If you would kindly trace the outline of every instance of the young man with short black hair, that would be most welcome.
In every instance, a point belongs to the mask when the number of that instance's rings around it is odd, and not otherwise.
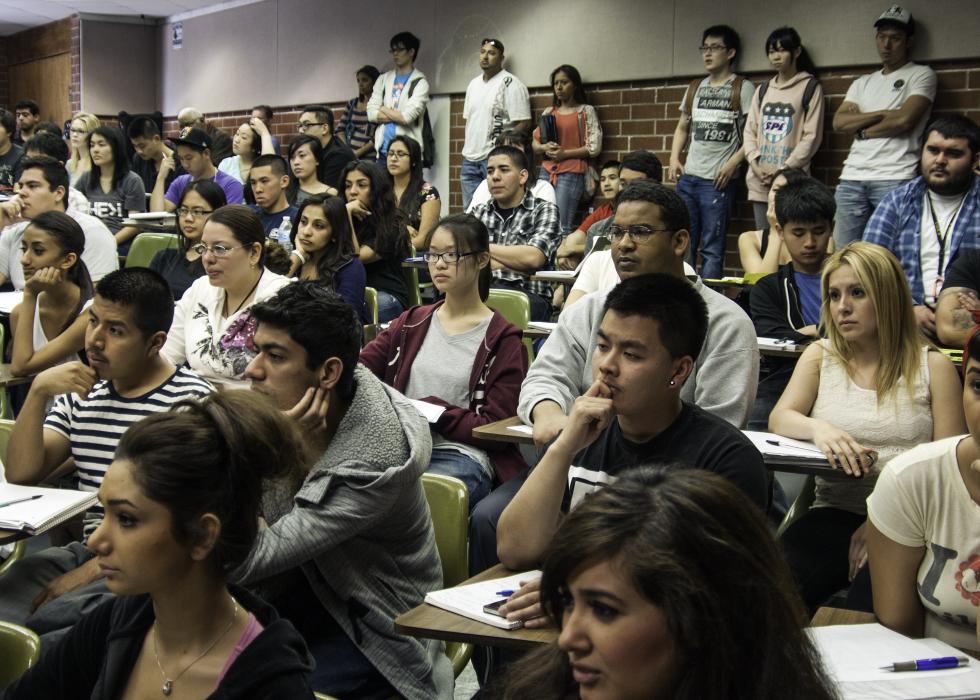
[[[381,125],[375,132],[375,146],[379,162],[385,162],[389,144],[396,135],[405,135],[411,137],[425,149],[425,140],[423,136],[424,117],[429,98],[430,87],[425,75],[415,67],[421,40],[410,32],[400,32],[390,39],[390,48],[394,69],[380,75],[376,82],[370,99],[366,108],[369,121]]]
[[[431,439],[428,425],[407,399],[358,364],[362,327],[353,309],[337,294],[317,281],[300,281],[283,288],[273,297],[251,308],[257,324],[253,340],[259,352],[244,372],[254,392],[266,396],[301,425],[309,440],[311,467],[299,487],[271,483],[263,499],[263,514],[270,527],[261,530],[248,560],[235,573],[236,581],[260,584],[283,617],[289,619],[303,635],[318,665],[310,683],[316,691],[343,697],[452,698],[453,676],[442,643],[399,635],[392,627],[396,616],[422,603],[425,593],[442,587],[442,573],[421,478],[430,461]]]
[[[35,134],[24,145],[24,157],[22,164],[27,160],[40,156],[45,156],[53,158],[63,165],[69,160],[70,154],[67,143],[60,134],[38,129]],[[67,209],[73,211],[84,214],[89,214],[89,205],[88,198],[75,187],[69,187]]]
[[[490,236],[490,250],[493,281],[490,286],[521,291],[528,295],[532,320],[546,321],[550,318],[552,289],[549,283],[529,280],[528,276],[547,268],[561,239],[558,223],[558,210],[555,204],[536,198],[526,187],[529,173],[524,152],[514,146],[499,146],[491,150],[488,159],[488,182],[492,201],[474,208],[472,214],[487,226]]]
[[[176,160],[171,156],[162,159],[151,196],[150,210],[172,212],[176,210],[185,189],[192,180],[211,179],[224,190],[228,204],[243,204],[243,188],[241,183],[233,177],[215,168],[211,155],[211,140],[207,133],[200,128],[186,127],[180,133],[179,138],[172,140],[176,147]],[[178,160],[186,172],[172,179],[170,186],[165,184],[174,170]]]
[[[20,177],[23,148],[13,142],[16,126],[14,114],[5,109],[0,108],[0,193],[10,194],[13,190]]]
[[[850,86],[833,119],[833,130],[854,137],[835,192],[838,213],[834,238],[838,248],[861,238],[874,210],[890,191],[905,184],[915,176],[918,147],[937,90],[937,75],[930,67],[911,62],[909,58],[914,39],[915,23],[910,12],[894,4],[874,22],[876,46],[883,69],[856,79]]]
[[[482,41],[479,55],[482,74],[472,79],[467,88],[464,104],[465,137],[462,151],[463,159],[460,178],[463,195],[463,211],[468,210],[475,191],[486,177],[486,160],[499,135],[508,129],[529,130],[531,123],[531,114],[528,90],[520,80],[502,67],[505,59],[503,43],[497,39],[487,38]]]
[[[705,29],[700,50],[708,76],[689,85],[681,104],[681,114],[674,132],[668,172],[669,180],[677,182],[676,191],[685,201],[691,214],[691,238],[686,261],[694,267],[700,250],[702,264],[701,276],[705,278],[722,277],[728,224],[737,171],[744,160],[742,133],[754,92],[753,83],[732,72],[740,50],[740,39],[735,30],[726,25],[717,25]],[[681,164],[681,154],[686,144],[688,152],[685,162]]]
[[[249,181],[256,203],[249,207],[257,213],[268,237],[282,225],[284,217],[289,217],[294,230],[298,224],[296,220],[298,208],[287,201],[286,190],[289,184],[288,168],[285,161],[281,156],[269,154],[259,156],[255,159],[249,172]]]
[[[15,105],[15,114],[18,131],[17,137],[13,140],[15,144],[23,146],[26,141],[36,135],[36,127],[41,122],[39,105],[35,101],[27,99],[21,99]]]
[[[88,364],[68,362],[43,371],[34,380],[10,436],[5,464],[7,478],[14,483],[36,484],[51,476],[70,457],[82,491],[97,491],[122,433],[145,415],[168,410],[180,400],[205,396],[214,388],[188,368],[176,368],[160,354],[173,316],[173,301],[167,283],[156,271],[135,267],[113,272],[98,283],[93,301],[87,312],[91,318],[84,341]],[[79,541],[64,547],[52,547],[23,558],[0,578],[0,618],[26,625],[40,634],[60,634],[108,594],[93,552]],[[86,513],[83,527],[86,538],[94,531],[104,514],[98,505]]]
[[[318,180],[342,193],[344,188],[340,180],[340,175],[347,164],[356,159],[354,152],[347,144],[334,136],[334,115],[332,109],[325,105],[309,105],[304,107],[296,127],[300,134],[319,139],[323,151],[318,170]]]
[[[118,269],[117,248],[115,238],[103,222],[90,214],[65,207],[69,189],[69,177],[63,163],[48,156],[38,156],[23,160],[23,169],[19,181],[20,188],[17,195],[0,204],[0,272],[0,284],[11,282],[15,289],[23,289],[25,284],[24,272],[20,264],[21,248],[24,233],[32,218],[48,211],[64,211],[80,225],[85,235],[85,245],[81,258],[85,263],[93,282]]]
[[[164,159],[169,158],[174,161],[174,167],[167,175],[164,181],[164,188],[169,187],[175,178],[185,173],[184,169],[174,158],[174,150],[169,147],[163,139],[157,123],[151,117],[136,117],[130,123],[127,130],[127,135],[133,147],[135,153],[132,159],[131,170],[140,176],[143,181],[146,192],[152,192],[156,184],[157,178]]]

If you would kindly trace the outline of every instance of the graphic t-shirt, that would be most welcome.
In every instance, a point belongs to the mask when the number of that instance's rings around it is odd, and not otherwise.
[[[400,75],[396,73],[393,84],[390,100],[390,104],[397,105],[405,87],[411,74]],[[384,138],[382,148],[382,153],[387,153],[390,143],[396,135],[396,124],[392,122],[387,122],[384,128]]]
[[[0,192],[11,192],[14,186],[19,180],[21,172],[20,163],[23,156],[23,148],[13,143],[10,149],[7,153],[0,157]]]
[[[749,111],[754,93],[754,85],[748,80],[742,80],[739,114],[732,110],[732,90],[736,76],[732,75],[722,86],[710,86],[708,77],[702,80],[694,96],[689,133],[688,155],[685,165],[685,174],[712,180],[719,170],[741,145],[741,135],[742,121]],[[681,104],[682,113],[686,114],[687,96],[686,92]]]
[[[106,192],[102,189],[101,183],[94,179],[90,171],[83,174],[76,183],[77,187],[89,199],[89,213],[103,221],[112,233],[117,233],[123,226],[122,221],[132,212],[144,212],[146,208],[145,190],[140,176],[130,171],[118,181],[112,191]]]
[[[821,303],[821,274],[810,274],[794,271],[794,278],[799,294],[805,325],[814,325],[819,323]]]

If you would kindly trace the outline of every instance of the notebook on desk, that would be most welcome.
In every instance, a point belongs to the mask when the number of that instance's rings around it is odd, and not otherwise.
[[[541,576],[541,571],[530,571],[511,576],[454,587],[428,593],[425,597],[425,602],[429,604],[486,624],[503,629],[514,629],[524,626],[521,621],[509,621],[502,617],[483,612],[483,607],[502,598],[501,591],[518,589],[521,581],[532,580]]]
[[[0,482],[0,530],[14,530],[33,535],[42,533],[63,522],[86,511],[97,503],[97,496],[95,492],[24,486]]]

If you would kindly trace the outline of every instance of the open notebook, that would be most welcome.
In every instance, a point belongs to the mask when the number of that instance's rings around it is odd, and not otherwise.
[[[502,617],[483,612],[483,607],[506,596],[499,595],[501,591],[518,589],[521,581],[529,581],[541,577],[541,571],[531,571],[507,577],[479,582],[431,592],[425,595],[425,602],[466,617],[503,629],[514,629],[522,626],[521,621],[509,621]]]
[[[97,502],[96,493],[66,489],[59,489],[23,486],[0,482],[0,529],[21,531],[32,535],[41,533],[87,510]]]

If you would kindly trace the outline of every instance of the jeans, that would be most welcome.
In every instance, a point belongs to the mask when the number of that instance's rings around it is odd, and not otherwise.
[[[426,472],[457,478],[465,484],[469,495],[469,506],[470,512],[490,491],[492,483],[491,476],[481,464],[469,456],[457,450],[449,448],[442,448],[437,446],[433,448],[429,466]]]
[[[690,239],[686,260],[691,266],[695,268],[699,244],[702,262],[700,274],[703,278],[716,279],[723,275],[724,258],[729,217],[733,188],[731,183],[723,190],[717,190],[711,180],[685,174],[677,181],[676,190],[688,207],[691,222]]]
[[[840,180],[836,188],[835,197],[837,208],[834,234],[835,248],[839,249],[851,242],[862,238],[866,226],[874,210],[885,196],[894,189],[910,181],[910,179],[900,179],[896,180],[861,181],[849,180]]]
[[[395,319],[405,310],[398,298],[385,291],[378,289],[377,291],[378,313],[379,323],[385,323]]]
[[[468,210],[475,191],[487,176],[487,171],[486,160],[480,161],[471,161],[464,158],[462,163],[460,175],[460,180],[463,198],[463,212]]]
[[[554,185],[556,200],[559,211],[559,223],[562,236],[566,236],[574,230],[574,221],[580,201],[584,193],[585,177],[583,173],[558,173]],[[538,179],[550,181],[551,177],[547,169],[541,168]]]

